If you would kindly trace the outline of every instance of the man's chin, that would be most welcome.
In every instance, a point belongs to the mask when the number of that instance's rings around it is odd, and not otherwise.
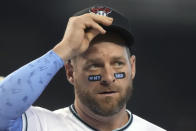
[[[99,108],[99,111],[94,111],[95,114],[100,115],[105,117],[112,116],[118,113],[119,111],[120,113],[121,108],[117,107],[119,108],[108,107],[104,107],[106,108],[102,107],[102,108],[103,109]]]
[[[94,102],[97,103],[93,105],[95,106],[91,107],[90,107],[93,112],[98,115],[105,116],[111,116],[119,112],[120,112],[120,110],[124,107],[125,103],[123,105],[122,103],[120,104],[117,102],[118,101],[111,98],[106,98],[105,101]]]

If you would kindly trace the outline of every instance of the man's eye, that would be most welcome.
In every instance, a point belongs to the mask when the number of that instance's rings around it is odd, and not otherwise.
[[[93,64],[89,66],[90,71],[91,70],[94,70],[98,68],[100,66],[96,64]]]
[[[120,67],[125,64],[122,62],[116,62],[115,61],[114,66],[119,67]]]

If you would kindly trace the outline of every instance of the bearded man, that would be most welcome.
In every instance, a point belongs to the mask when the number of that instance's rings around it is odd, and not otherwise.
[[[111,8],[104,6],[98,6],[85,9],[75,14],[74,16],[70,18],[63,38],[61,42],[57,44],[54,48],[39,58],[29,63],[7,76],[0,84],[0,130],[3,131],[73,131],[92,131],[94,130],[105,131],[164,131],[165,130],[131,113],[126,107],[128,100],[132,93],[133,85],[133,81],[136,71],[136,58],[133,51],[134,37],[130,30],[127,18]],[[67,80],[74,86],[75,99],[72,105],[55,111],[53,112],[43,108],[31,106],[44,90],[47,85],[59,69],[63,67],[65,64]]]

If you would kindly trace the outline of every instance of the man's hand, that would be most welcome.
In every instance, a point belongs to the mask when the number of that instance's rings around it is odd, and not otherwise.
[[[102,25],[108,26],[112,24],[113,19],[109,17],[98,15],[97,15],[93,13],[89,13],[79,16],[75,16],[70,18],[66,29],[65,34],[61,42],[56,45],[53,49],[53,51],[59,55],[64,61],[64,62],[84,52],[88,49],[90,41],[96,36],[99,34],[104,34],[107,32],[98,24],[104,24]]]

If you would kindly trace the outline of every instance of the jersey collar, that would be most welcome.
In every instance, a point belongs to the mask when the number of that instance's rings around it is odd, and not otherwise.
[[[70,107],[69,105],[69,108],[72,114],[80,121],[89,128],[93,130],[98,131],[98,130],[88,124],[80,118],[75,109],[75,107],[73,103]],[[123,131],[128,128],[131,124],[133,120],[133,116],[132,113],[128,110],[126,110],[129,116],[129,120],[128,121],[123,127],[119,128],[118,128],[112,131]]]

